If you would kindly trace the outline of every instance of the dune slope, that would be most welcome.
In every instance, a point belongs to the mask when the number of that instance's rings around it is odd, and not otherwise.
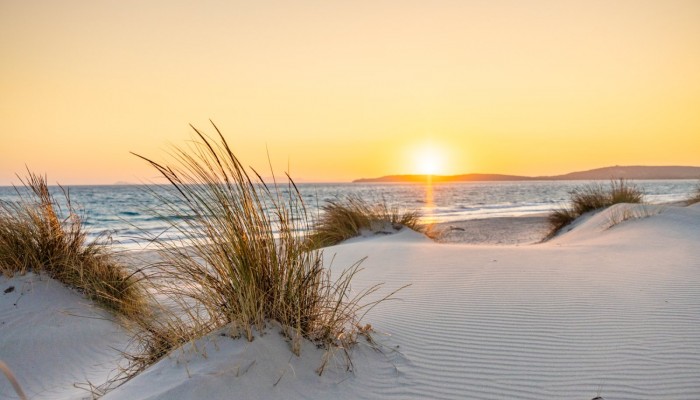
[[[605,210],[548,243],[528,246],[438,245],[411,231],[372,239],[356,239],[325,250],[336,270],[368,255],[355,287],[386,281],[386,292],[409,282],[413,285],[397,294],[398,300],[389,301],[374,309],[366,318],[376,330],[375,338],[384,346],[380,353],[361,343],[355,351],[355,370],[349,374],[338,363],[320,377],[314,373],[323,353],[308,343],[301,359],[293,356],[274,328],[251,343],[214,334],[196,344],[200,352],[206,348],[206,359],[193,351],[177,352],[104,398],[109,399],[185,399],[201,396],[209,398],[302,398],[353,399],[357,398],[518,399],[590,399],[600,394],[606,399],[684,399],[700,397],[700,274],[700,207],[667,207],[648,217],[628,220],[611,227],[615,210]]]
[[[114,374],[121,357],[118,349],[125,349],[130,336],[114,321],[112,316],[76,292],[49,278],[30,273],[24,276],[9,278],[0,276],[0,358],[11,368],[27,396],[32,400],[45,399],[57,400],[90,398],[89,384],[100,386]],[[14,399],[18,398],[8,381],[0,374],[0,399]]]

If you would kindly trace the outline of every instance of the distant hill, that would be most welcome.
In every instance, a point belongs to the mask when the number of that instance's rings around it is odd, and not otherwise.
[[[700,179],[700,167],[678,166],[612,166],[584,171],[555,176],[549,178],[555,180],[584,180],[607,179],[623,178],[628,179]]]
[[[563,175],[530,177],[526,176],[494,174],[467,174],[446,176],[442,175],[429,176],[432,182],[463,182],[486,181],[521,181],[544,180],[604,180],[621,178],[633,180],[642,179],[700,179],[700,167],[680,166],[612,166],[584,171],[568,173]],[[406,183],[417,182],[423,183],[428,179],[428,175],[390,175],[377,178],[366,178],[354,180],[355,183],[373,183],[402,182]]]
[[[430,176],[432,182],[456,182],[479,181],[510,181],[533,180],[537,178],[513,175],[491,174],[464,174],[462,175],[454,175],[450,176],[436,175]],[[391,175],[377,178],[361,179],[354,180],[353,182],[358,183],[385,182],[424,182],[428,179],[428,175]]]

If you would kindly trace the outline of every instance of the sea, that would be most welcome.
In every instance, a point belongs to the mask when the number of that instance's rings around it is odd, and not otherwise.
[[[590,183],[583,181],[521,181],[517,182],[475,182],[441,183],[429,185],[413,183],[302,183],[297,185],[307,209],[312,218],[320,216],[322,205],[328,200],[356,195],[370,202],[381,202],[407,210],[416,210],[421,212],[424,223],[445,223],[475,219],[524,216],[546,213],[556,208],[566,205],[572,190]],[[64,187],[69,193],[74,207],[79,211],[89,235],[93,237],[101,235],[119,247],[140,249],[148,247],[149,237],[158,236],[171,240],[180,240],[177,233],[170,229],[169,219],[187,218],[187,215],[159,215],[153,210],[159,210],[160,201],[152,192],[168,193],[167,187],[138,185],[106,185],[102,186],[76,186]],[[640,180],[629,182],[644,192],[646,201],[653,203],[662,203],[683,201],[698,188],[698,180]],[[19,195],[15,187],[0,187],[0,201],[17,201]],[[50,187],[58,200],[62,199],[59,187]],[[282,185],[278,188],[284,195],[288,189],[288,185]]]

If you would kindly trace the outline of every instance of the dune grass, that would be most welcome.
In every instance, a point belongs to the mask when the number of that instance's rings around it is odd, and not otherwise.
[[[405,211],[396,206],[390,206],[384,201],[370,203],[358,195],[349,195],[343,198],[328,200],[321,207],[322,213],[313,225],[313,232],[310,236],[311,246],[316,248],[331,246],[353,237],[360,236],[363,230],[376,231],[383,231],[389,229],[395,230],[405,227],[421,232],[424,228],[419,224],[420,214],[416,211]]]
[[[166,330],[144,334],[142,349],[149,349],[155,357],[182,343],[225,326],[233,337],[243,336],[252,341],[256,331],[261,332],[274,320],[281,325],[294,353],[299,355],[302,339],[308,339],[329,350],[341,349],[345,353],[363,331],[359,323],[364,313],[380,301],[362,303],[367,296],[378,290],[379,284],[353,294],[350,289],[351,280],[359,270],[359,261],[334,279],[329,270],[324,268],[322,251],[308,249],[310,221],[300,194],[290,177],[285,185],[267,184],[255,170],[244,168],[219,130],[214,126],[217,136],[213,138],[193,128],[197,137],[186,147],[174,147],[169,163],[160,163],[139,155],[158,171],[171,185],[168,193],[152,191],[162,206],[161,215],[170,222],[170,228],[185,239],[175,243],[153,237],[162,261],[155,265],[161,292],[168,295],[178,304],[179,312],[170,315]],[[167,215],[180,215],[184,218],[166,218]]]
[[[546,239],[551,238],[564,227],[568,225],[582,215],[589,212],[603,209],[615,204],[622,203],[643,203],[644,197],[643,192],[637,187],[623,179],[611,180],[607,187],[599,183],[591,184],[577,188],[570,192],[570,206],[552,211],[548,218],[551,228],[550,232]]]
[[[46,177],[29,172],[25,179],[19,178],[24,187],[15,188],[19,201],[0,201],[0,272],[6,276],[30,272],[43,273],[69,286],[77,289],[104,307],[125,316],[131,316],[144,310],[144,299],[136,278],[120,265],[100,238],[89,242],[80,216],[72,203],[67,189],[59,187],[63,196],[65,211],[49,190]]]
[[[605,229],[609,229],[622,223],[622,222],[646,218],[663,213],[666,207],[661,206],[657,206],[642,204],[644,205],[629,207],[622,204],[609,208],[608,225]]]

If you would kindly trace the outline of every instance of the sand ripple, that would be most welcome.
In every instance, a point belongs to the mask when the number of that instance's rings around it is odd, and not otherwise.
[[[394,361],[401,374],[402,391],[385,382],[382,394],[390,398],[567,399],[590,399],[599,394],[608,399],[683,399],[700,398],[700,304],[700,250],[690,245],[664,246],[659,240],[664,231],[645,236],[648,243],[636,243],[634,250],[613,244],[624,241],[628,232],[638,240],[647,222],[635,221],[635,229],[599,232],[598,241],[592,246],[552,244],[516,249],[470,246],[443,246],[437,251],[432,244],[410,244],[376,245],[365,266],[369,271],[366,281],[412,282],[412,286],[399,294],[401,301],[385,303],[369,316],[378,330],[392,333],[387,343],[398,345],[403,356]],[[696,230],[690,230],[695,240],[700,239]]]

